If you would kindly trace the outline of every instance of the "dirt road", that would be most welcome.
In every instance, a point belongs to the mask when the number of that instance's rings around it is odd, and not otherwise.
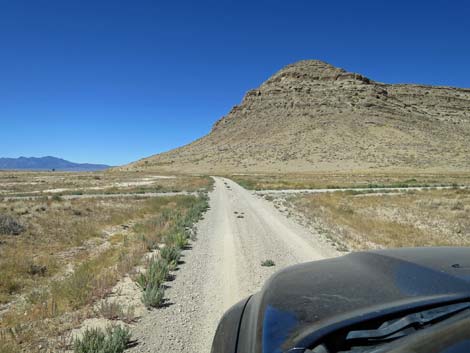
[[[312,234],[280,213],[267,201],[257,196],[230,180],[222,178],[215,178],[215,188],[210,195],[210,208],[205,217],[198,225],[198,239],[193,244],[193,249],[184,252],[184,263],[176,274],[176,279],[168,284],[166,295],[168,299],[165,307],[154,311],[144,317],[134,329],[133,333],[139,344],[130,351],[135,352],[167,352],[208,353],[217,324],[226,309],[240,300],[258,290],[269,276],[276,271],[288,265],[335,256],[337,252],[324,243],[318,235]],[[272,259],[277,266],[271,267],[261,267],[261,260]]]

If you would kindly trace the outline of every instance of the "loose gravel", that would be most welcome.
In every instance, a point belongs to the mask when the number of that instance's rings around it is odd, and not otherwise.
[[[211,344],[218,322],[225,311],[238,301],[260,289],[266,279],[276,271],[286,266],[302,262],[337,256],[338,252],[332,248],[317,234],[313,234],[281,213],[268,201],[243,188],[231,180],[216,177],[214,190],[210,194],[210,208],[203,219],[197,224],[197,240],[192,243],[192,248],[183,252],[183,263],[175,274],[175,279],[167,284],[165,307],[148,312],[138,324],[133,327],[133,337],[139,343],[129,352],[159,352],[206,353],[210,352]],[[261,262],[267,259],[272,259],[277,266],[267,267],[261,266]]]

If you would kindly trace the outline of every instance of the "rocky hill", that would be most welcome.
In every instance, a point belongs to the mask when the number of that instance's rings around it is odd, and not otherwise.
[[[71,171],[81,172],[82,171],[96,171],[110,168],[110,166],[99,164],[75,163],[62,159],[50,156],[44,157],[30,157],[8,158],[0,158],[0,170],[33,170],[38,171],[42,170]]]
[[[186,146],[144,159],[122,168],[125,169],[151,169],[169,171],[222,173],[227,172],[298,172],[377,169],[450,170],[455,171],[470,170],[470,89],[429,86],[413,84],[387,84],[376,82],[359,74],[351,73],[321,61],[309,60],[286,66],[256,89],[247,92],[241,104],[236,106],[224,117],[216,122],[209,134]]]

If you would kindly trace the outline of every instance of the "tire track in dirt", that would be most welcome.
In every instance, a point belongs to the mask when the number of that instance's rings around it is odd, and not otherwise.
[[[286,266],[302,262],[320,259],[337,255],[336,251],[327,245],[318,234],[313,234],[280,213],[272,204],[228,179],[215,177],[215,188],[210,194],[210,207],[203,220],[197,224],[197,241],[193,242],[192,249],[183,252],[184,263],[176,274],[176,279],[168,284],[166,295],[168,301],[166,307],[149,312],[133,329],[134,336],[140,343],[130,351],[135,352],[161,352],[208,353],[217,324],[226,309],[245,297],[260,289],[266,279],[276,271]],[[271,259],[277,264],[273,267],[261,267],[261,261]]]

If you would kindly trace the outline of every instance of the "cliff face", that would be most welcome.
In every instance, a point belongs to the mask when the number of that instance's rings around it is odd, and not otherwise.
[[[156,170],[191,172],[302,172],[329,170],[392,169],[470,170],[470,89],[465,89],[407,84],[390,85],[376,82],[359,74],[348,72],[320,61],[308,60],[286,66],[257,88],[248,92],[241,103],[233,108],[227,115],[215,123],[211,132],[197,141],[177,149],[139,161],[123,168],[152,168]]]

